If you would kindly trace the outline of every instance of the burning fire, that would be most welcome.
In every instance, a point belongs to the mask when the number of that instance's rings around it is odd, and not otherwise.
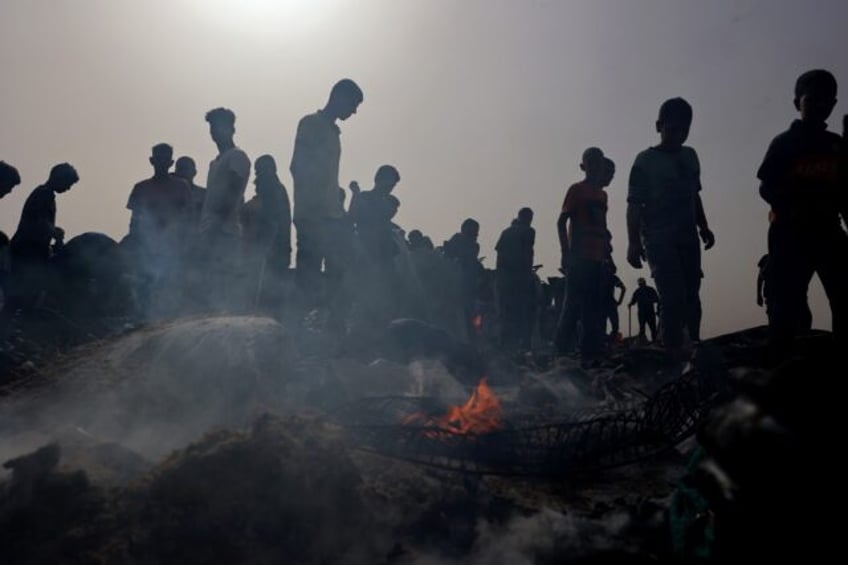
[[[482,314],[475,314],[471,320],[471,324],[474,329],[478,335],[482,335],[483,325],[483,318]]]
[[[432,417],[419,412],[406,416],[402,421],[404,425],[418,425],[430,428],[438,428],[427,433],[428,437],[436,437],[442,432],[459,435],[480,435],[503,428],[503,412],[500,400],[489,387],[486,377],[483,377],[475,388],[467,402],[462,406],[451,406],[447,414],[439,417]]]

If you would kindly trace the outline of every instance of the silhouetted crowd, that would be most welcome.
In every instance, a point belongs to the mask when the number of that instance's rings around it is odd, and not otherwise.
[[[218,154],[209,164],[205,187],[196,185],[197,165],[188,155],[176,159],[169,143],[154,145],[149,159],[154,175],[133,186],[126,204],[132,215],[128,233],[119,244],[126,263],[133,312],[141,319],[154,320],[195,313],[322,313],[325,330],[339,334],[376,329],[394,319],[414,316],[441,325],[472,342],[495,326],[499,343],[506,351],[529,352],[545,341],[560,355],[578,354],[589,365],[622,339],[618,311],[626,292],[613,259],[612,236],[607,226],[608,188],[615,176],[615,164],[597,146],[584,150],[580,165],[585,179],[568,187],[557,224],[561,253],[560,276],[541,281],[534,258],[533,210],[523,207],[497,239],[495,272],[481,266],[478,221],[466,218],[458,232],[437,248],[419,229],[407,233],[394,222],[401,201],[392,193],[402,178],[394,165],[380,166],[368,191],[351,181],[349,202],[339,180],[341,147],[339,123],[353,115],[365,97],[357,84],[347,78],[334,85],[324,107],[299,121],[290,166],[293,183],[293,207],[272,155],[264,155],[253,161],[234,143],[236,114],[222,107],[205,115]],[[784,351],[797,334],[812,327],[806,291],[814,273],[820,277],[830,302],[835,337],[845,339],[848,280],[848,195],[845,138],[827,130],[826,122],[836,104],[837,82],[827,70],[812,70],[797,78],[793,101],[801,117],[773,140],[758,171],[761,197],[768,203],[768,254],[758,262],[757,302],[766,306],[773,351]],[[662,102],[656,123],[659,143],[637,154],[628,175],[626,261],[638,270],[647,262],[656,290],[640,277],[627,308],[637,307],[638,338],[659,342],[675,357],[686,358],[700,339],[702,252],[716,244],[701,199],[701,167],[696,150],[685,145],[693,119],[692,106],[680,97]],[[28,196],[12,239],[0,233],[0,280],[4,313],[35,310],[61,284],[50,262],[64,246],[64,231],[56,225],[56,195],[70,190],[80,179],[75,167],[63,162]],[[0,161],[0,198],[22,181],[14,167]],[[291,269],[292,223],[297,237],[296,269]],[[256,195],[244,201],[252,168]]]

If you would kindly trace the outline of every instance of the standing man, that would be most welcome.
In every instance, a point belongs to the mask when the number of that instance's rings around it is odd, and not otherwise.
[[[9,241],[8,237],[4,232],[0,231],[0,312],[4,310],[5,298],[8,294],[9,277],[11,269],[11,262],[9,250]],[[5,161],[0,161],[0,199],[9,194],[21,181],[20,175],[15,167],[6,163]]]
[[[21,182],[21,178],[17,169],[4,161],[0,161],[0,199],[1,199],[10,193]]]
[[[179,258],[179,251],[186,231],[185,226],[191,198],[188,185],[184,180],[172,176],[169,171],[173,161],[173,148],[165,142],[153,146],[149,161],[154,171],[153,176],[136,184],[131,191],[126,207],[132,212],[128,239],[135,253],[136,289],[139,306],[145,316],[150,313],[152,294],[167,279],[172,285]]]
[[[644,341],[646,337],[645,329],[647,324],[651,334],[650,341],[654,342],[657,336],[657,327],[655,305],[659,303],[659,298],[655,289],[651,287],[647,286],[645,278],[640,277],[637,281],[638,286],[634,292],[628,306],[629,310],[634,304],[637,305],[637,313],[639,328],[639,338]]]
[[[683,360],[689,354],[684,347],[684,328],[688,329],[689,340],[696,343],[700,338],[701,305],[699,294],[702,276],[699,234],[706,251],[714,245],[714,236],[708,226],[701,199],[700,165],[696,151],[684,144],[689,135],[693,115],[691,105],[680,97],[663,102],[655,128],[660,135],[660,144],[638,153],[630,173],[628,197],[627,220],[629,242],[627,260],[635,269],[641,269],[643,260],[647,259],[661,299],[661,325],[663,329],[663,344],[676,359]]]
[[[198,237],[199,259],[208,276],[206,294],[212,309],[231,310],[246,305],[246,296],[237,290],[240,271],[240,249],[241,231],[239,215],[251,169],[251,162],[246,153],[234,144],[235,116],[230,109],[216,108],[206,113],[206,120],[209,124],[210,134],[218,149],[218,156],[210,162],[207,180],[207,190],[201,214]]]
[[[294,184],[294,222],[297,232],[296,279],[299,288],[315,302],[320,286],[320,275],[323,262],[327,283],[327,294],[330,299],[337,298],[346,264],[350,260],[352,235],[350,225],[346,220],[340,193],[345,194],[339,183],[339,171],[341,151],[340,130],[336,122],[345,120],[355,113],[363,100],[363,93],[357,84],[348,78],[334,84],[325,107],[301,119],[298,126],[290,169]]]
[[[561,269],[566,279],[566,297],[555,339],[557,353],[561,355],[573,352],[576,344],[578,322],[582,322],[583,329],[580,349],[584,364],[593,363],[601,351],[604,319],[603,271],[609,259],[610,237],[606,221],[608,196],[603,189],[611,183],[614,173],[614,164],[595,146],[583,152],[581,167],[585,174],[584,180],[571,186],[567,191],[557,226],[561,248]]]
[[[830,302],[833,334],[842,341],[848,340],[848,240],[841,222],[848,222],[848,188],[846,181],[844,139],[827,129],[827,121],[836,103],[837,81],[829,71],[817,69],[803,73],[795,82],[794,105],[800,115],[785,132],[777,136],[769,147],[757,175],[761,181],[760,196],[771,206],[772,216],[768,232],[768,288],[766,299],[768,304],[770,345],[777,359],[788,351],[796,335],[807,325],[807,290],[813,274],[818,274]]]
[[[80,180],[77,171],[69,163],[61,163],[53,167],[46,183],[34,189],[25,202],[17,230],[11,241],[11,251],[13,275],[13,295],[19,306],[27,308],[35,305],[41,292],[46,289],[49,283],[47,270],[48,262],[52,253],[51,242],[61,245],[64,240],[64,230],[56,225],[56,195],[66,192]]]
[[[458,266],[460,281],[463,321],[463,325],[466,329],[468,340],[472,341],[478,333],[473,320],[477,313],[477,302],[481,281],[484,275],[484,269],[479,258],[480,246],[478,242],[480,225],[474,218],[467,218],[462,223],[459,231],[443,244],[442,248],[444,257],[453,262]]]
[[[191,203],[189,213],[187,219],[189,231],[194,233],[198,228],[201,214],[206,192],[206,188],[196,185],[194,182],[197,172],[195,161],[191,157],[185,156],[181,156],[176,161],[175,165],[174,176],[185,180],[189,186],[191,198]]]
[[[524,351],[530,351],[536,304],[535,279],[533,270],[535,231],[532,227],[533,211],[529,208],[522,208],[511,225],[502,232],[496,245],[497,259],[496,269],[497,279],[497,286],[500,308],[501,342],[504,347]]]

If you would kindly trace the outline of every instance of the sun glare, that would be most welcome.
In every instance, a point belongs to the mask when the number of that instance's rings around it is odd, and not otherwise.
[[[337,4],[338,0],[192,0],[192,7],[198,15],[203,16],[218,26],[247,33],[264,33],[275,30],[286,33],[293,33],[309,30],[323,21]]]

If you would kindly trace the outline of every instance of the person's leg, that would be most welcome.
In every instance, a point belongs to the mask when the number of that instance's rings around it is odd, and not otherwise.
[[[687,295],[684,274],[676,241],[652,241],[646,248],[648,259],[659,296],[662,303],[661,320],[663,328],[663,345],[669,349],[679,349],[683,343],[683,330],[687,317]]]
[[[350,266],[354,260],[353,233],[352,227],[346,219],[328,219],[323,221],[319,238],[325,263],[325,276],[327,284],[326,298],[329,309],[328,325],[332,330],[342,333],[346,332],[347,318],[354,296],[353,282],[350,277]]]
[[[811,249],[805,249],[802,235],[773,222],[769,229],[769,270],[770,274],[769,307],[770,312],[769,323],[769,339],[772,350],[776,355],[781,356],[787,352],[801,324],[806,306],[808,286],[814,272],[814,263],[810,255]]]
[[[519,347],[525,351],[531,350],[532,342],[537,319],[538,300],[536,283],[533,276],[526,274],[522,276],[522,282],[523,292],[521,293],[522,299],[518,315],[520,320]]]
[[[650,341],[653,342],[657,340],[658,336],[657,320],[655,312],[651,309],[646,316],[646,322],[650,331]]]
[[[586,266],[583,287],[584,306],[582,319],[583,323],[583,337],[581,345],[581,353],[586,358],[591,358],[598,355],[602,350],[604,330],[604,323],[606,318],[604,304],[604,297],[601,291],[601,285],[603,274],[601,262],[588,262]]]
[[[694,229],[686,240],[681,242],[680,253],[680,261],[685,291],[686,308],[685,313],[685,324],[688,331],[690,340],[694,342],[700,341],[700,330],[702,311],[700,296],[700,289],[703,277],[700,244],[696,233]]]
[[[619,315],[618,308],[618,304],[614,301],[609,304],[608,309],[608,316],[610,323],[611,329],[611,333],[614,337],[619,333],[620,327]]]
[[[515,331],[515,318],[514,311],[515,289],[511,287],[509,274],[500,271],[497,273],[498,291],[498,295],[500,311],[500,328],[501,344],[505,349],[513,346]]]
[[[555,343],[557,354],[567,354],[573,352],[577,341],[577,325],[582,316],[585,302],[586,261],[575,261],[566,278],[566,294],[564,304],[556,333]]]
[[[837,340],[843,342],[848,340],[848,236],[841,232],[835,233],[819,247],[816,259],[816,271],[821,281],[829,301],[832,315],[832,330]],[[804,315],[810,310],[808,304],[805,300],[801,321],[805,323]]]
[[[313,306],[320,294],[320,284],[323,255],[320,246],[320,231],[319,222],[315,220],[299,220],[295,223],[297,243],[295,281],[298,288]]]

